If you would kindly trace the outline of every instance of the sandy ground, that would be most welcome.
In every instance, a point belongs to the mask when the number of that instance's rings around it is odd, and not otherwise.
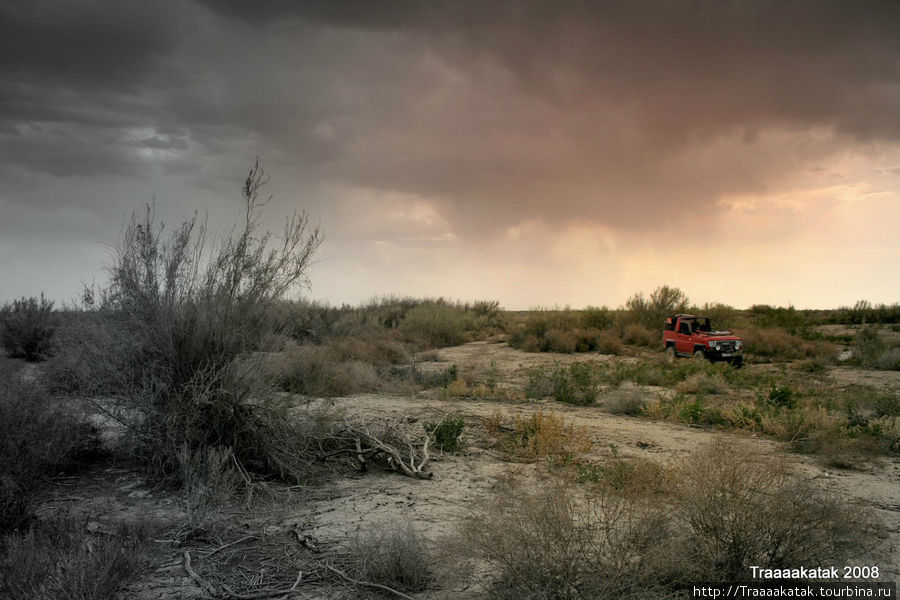
[[[766,439],[605,413],[600,406],[580,407],[545,401],[504,402],[461,398],[445,399],[432,390],[411,395],[369,394],[326,400],[353,417],[404,417],[427,423],[451,412],[465,417],[471,442],[463,454],[438,457],[432,464],[433,480],[414,480],[394,473],[376,472],[336,479],[324,485],[297,490],[284,500],[243,519],[239,527],[271,538],[274,543],[295,543],[289,534],[298,527],[320,547],[338,551],[356,534],[389,523],[411,521],[428,540],[444,547],[462,520],[478,518],[477,504],[490,496],[498,481],[513,472],[540,485],[548,476],[547,465],[510,463],[487,443],[479,420],[501,409],[504,415],[529,415],[540,409],[564,415],[571,423],[585,427],[594,445],[588,458],[609,458],[612,443],[621,457],[641,457],[664,463],[687,454],[716,438],[739,437],[762,452],[785,456],[798,472],[836,494],[874,511],[884,524],[883,533],[872,539],[871,547],[880,551],[881,580],[900,581],[900,458],[884,458],[857,471],[827,470],[816,458],[788,452],[782,444]],[[102,525],[116,515],[144,513],[176,517],[181,505],[163,490],[151,490],[135,476],[115,469],[80,482],[62,483],[56,498],[45,507],[49,512],[64,507]],[[456,363],[461,375],[479,379],[495,377],[501,385],[522,385],[526,379],[522,367],[573,361],[641,360],[635,357],[529,354],[495,343],[478,342],[437,351],[437,361],[420,364],[421,369],[444,369]],[[145,573],[126,596],[143,599],[201,597],[199,588],[185,576],[178,549],[161,540],[158,549],[162,559],[151,573]],[[900,389],[900,373],[871,372],[842,367],[828,371],[837,385],[875,382],[887,389]],[[479,597],[478,578],[441,579],[436,588],[415,596],[424,600]],[[318,592],[308,590],[309,597],[360,597],[345,589],[324,588]]]

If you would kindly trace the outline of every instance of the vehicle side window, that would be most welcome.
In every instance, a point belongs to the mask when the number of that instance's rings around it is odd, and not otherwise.
[[[691,330],[689,324],[686,322],[682,322],[680,325],[680,333],[687,335],[691,335]]]

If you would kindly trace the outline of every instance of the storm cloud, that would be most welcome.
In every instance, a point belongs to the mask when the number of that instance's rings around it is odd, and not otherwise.
[[[868,156],[884,176],[865,185],[896,191],[895,153],[900,139],[900,7],[896,2],[652,2],[455,1],[337,2],[20,2],[0,0],[0,203],[6,215],[56,211],[72,199],[113,227],[122,221],[123,203],[171,190],[173,196],[195,195],[203,208],[212,209],[257,154],[273,175],[278,199],[300,198],[302,206],[322,218],[337,257],[379,242],[440,248],[454,241],[490,246],[528,232],[560,232],[572,227],[597,227],[615,236],[639,236],[742,210],[741,199],[847,183],[847,163]],[[22,230],[6,218],[0,236]]]

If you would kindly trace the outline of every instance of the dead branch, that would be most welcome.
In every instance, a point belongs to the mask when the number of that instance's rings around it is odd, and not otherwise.
[[[414,598],[397,590],[384,585],[366,581],[353,579],[341,571],[330,565],[323,563],[323,566],[351,584],[358,586],[368,587],[388,592],[406,600],[415,600]]]
[[[203,555],[203,558],[207,558],[220,551],[248,540],[254,539],[258,539],[257,536],[252,535],[248,535],[235,541],[225,544]]]
[[[217,592],[214,586],[205,580],[191,568],[191,559],[189,551],[184,551],[184,568],[187,574],[202,588],[211,596],[215,598],[218,596]]]
[[[319,551],[317,547],[314,543],[311,538],[303,534],[300,530],[299,525],[295,525],[295,534],[299,543],[303,546],[309,549],[314,552],[318,552]]]
[[[399,426],[391,423],[385,423],[384,433],[377,435],[371,432],[368,425],[348,426],[349,432],[355,436],[354,441],[357,451],[357,457],[362,465],[366,465],[365,456],[384,455],[389,468],[400,472],[410,477],[420,479],[431,479],[433,474],[424,470],[431,458],[428,449],[433,437],[427,433],[420,447],[407,433],[400,431]],[[404,445],[409,452],[409,457],[405,459],[400,450]],[[363,452],[362,446],[363,442],[371,448]]]
[[[239,594],[230,589],[227,585],[223,585],[223,589],[228,596],[234,600],[256,600],[278,596],[283,596],[295,592],[297,587],[301,581],[303,573],[300,570],[294,583],[290,588],[282,589],[266,589],[250,594]]]

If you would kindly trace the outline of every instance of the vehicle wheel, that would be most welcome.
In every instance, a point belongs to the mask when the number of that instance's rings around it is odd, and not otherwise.
[[[701,349],[699,349],[694,352],[693,357],[694,359],[699,360],[704,360],[706,359],[706,355],[704,351]]]
[[[677,356],[673,344],[666,347],[665,353],[666,361],[669,363],[674,363]]]
[[[736,358],[732,359],[731,364],[734,368],[738,368],[738,369],[742,368],[743,364],[744,364],[743,357],[738,357],[740,358]]]

